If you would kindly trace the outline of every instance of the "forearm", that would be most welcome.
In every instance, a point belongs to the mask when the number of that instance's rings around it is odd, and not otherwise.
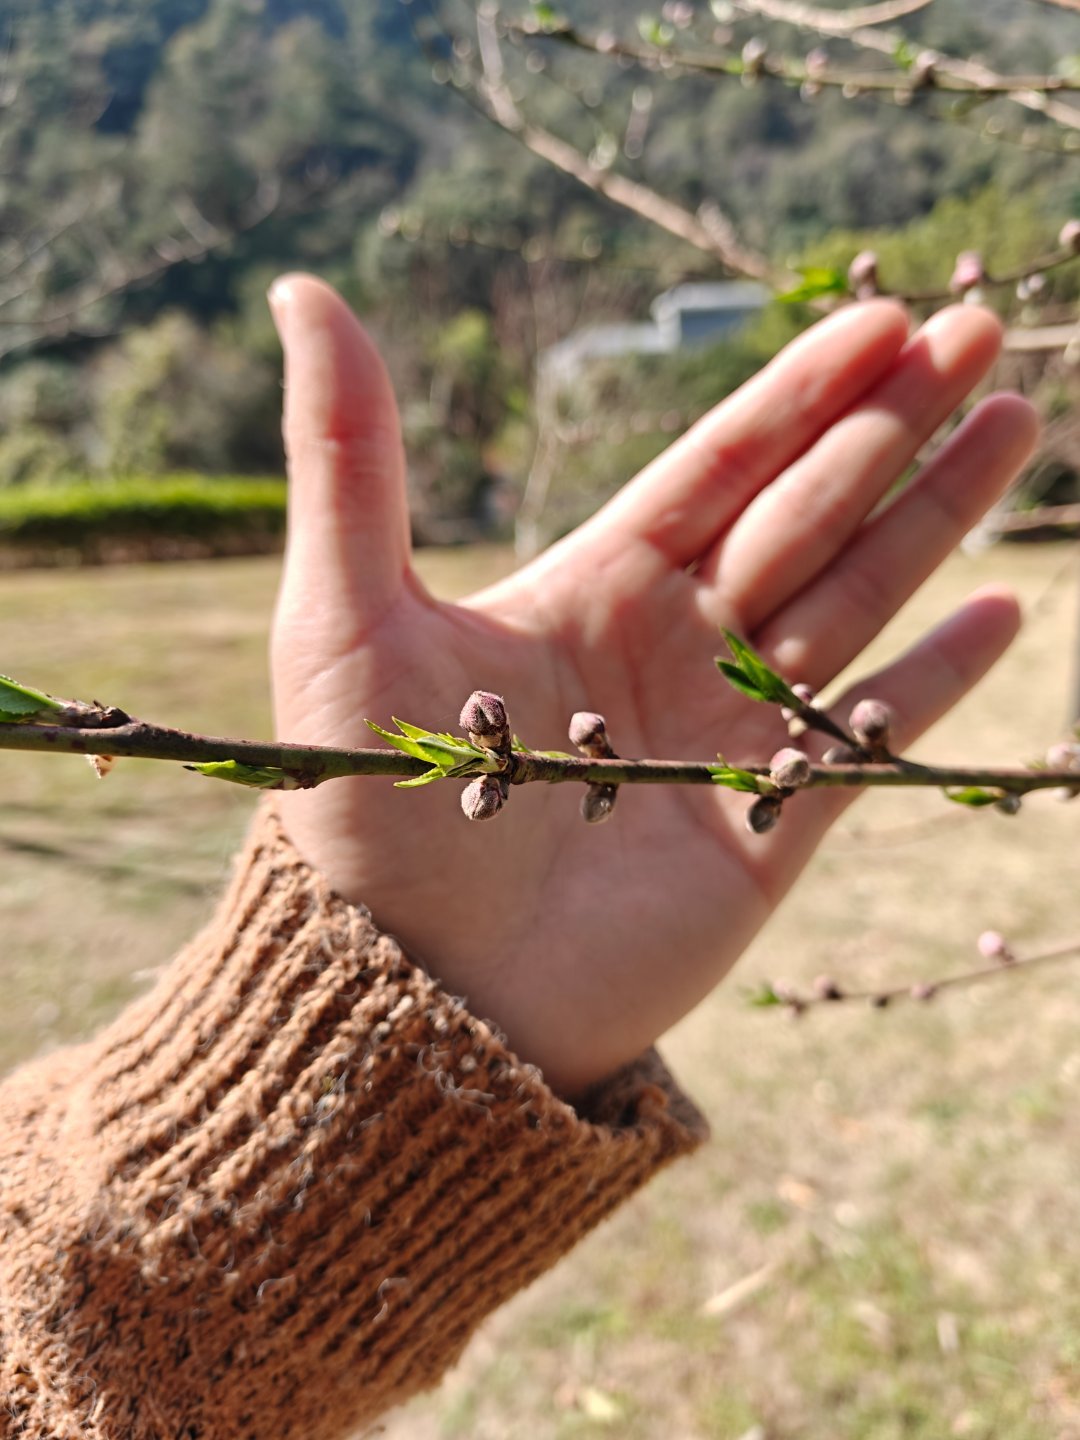
[[[570,1110],[506,1049],[494,1031],[440,991],[360,909],[341,903],[299,859],[268,812],[261,817],[216,919],[166,973],[156,989],[92,1044],[22,1069],[4,1087],[2,1251],[3,1400],[10,1435],[125,1437],[189,1435],[339,1436],[440,1376],[484,1315],[548,1266],[659,1165],[699,1143],[704,1124],[652,1055]]]

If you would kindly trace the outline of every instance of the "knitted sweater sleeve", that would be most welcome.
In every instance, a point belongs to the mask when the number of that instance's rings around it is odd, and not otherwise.
[[[570,1108],[508,1050],[495,1031],[439,989],[361,909],[343,902],[299,859],[270,811],[264,811],[240,859],[236,876],[212,923],[164,973],[156,987],[93,1042],[23,1067],[0,1089],[0,1436],[55,1440],[335,1440],[438,1378],[485,1315],[549,1266],[659,1166],[699,1144],[705,1125],[652,1053]]]

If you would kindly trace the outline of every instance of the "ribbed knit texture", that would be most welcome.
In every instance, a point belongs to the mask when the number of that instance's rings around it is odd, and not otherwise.
[[[0,1435],[58,1440],[333,1440],[439,1378],[485,1315],[546,1268],[662,1164],[700,1143],[705,1125],[653,1053],[600,1088],[576,1111],[553,1096],[535,1069],[520,1063],[493,1030],[440,990],[360,908],[341,902],[297,856],[270,811],[263,811],[215,920],[165,973],[157,986],[94,1042],[26,1066],[0,1088]]]

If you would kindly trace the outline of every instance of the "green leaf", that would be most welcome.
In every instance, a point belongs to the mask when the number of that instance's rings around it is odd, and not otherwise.
[[[64,708],[63,702],[31,687],[24,686],[5,676],[0,676],[0,723],[28,723],[40,719],[49,719]]]
[[[975,786],[969,786],[960,788],[947,788],[943,792],[948,799],[955,803],[977,808],[990,806],[995,804],[1002,799],[1002,791]]]
[[[653,17],[644,16],[638,19],[638,32],[646,43],[658,48],[668,48],[674,39],[675,32],[673,27]]]
[[[846,273],[838,269],[814,266],[804,268],[800,267],[801,283],[776,297],[782,302],[791,304],[808,302],[820,298],[835,295],[846,295],[849,291],[849,285]]]
[[[745,990],[745,997],[748,1004],[753,1007],[760,1008],[767,1008],[784,1005],[785,1001],[778,995],[771,982],[765,981],[755,990]]]
[[[417,788],[442,779],[448,778],[448,773],[438,768],[433,768],[419,776],[413,777],[395,782],[395,788]]]
[[[185,768],[209,777],[263,790],[288,790],[300,788],[297,780],[278,767],[259,767],[232,760],[187,765]]]
[[[538,26],[547,31],[565,27],[566,23],[565,17],[559,14],[552,5],[542,0],[533,0],[532,9],[532,15]]]
[[[757,795],[771,792],[774,788],[766,778],[758,776],[749,771],[728,765],[720,755],[718,765],[708,767],[713,783],[738,791]]]
[[[797,709],[802,708],[799,700],[785,681],[765,663],[761,656],[731,631],[724,629],[722,633],[736,664],[717,659],[717,666],[735,688],[755,699],[788,706]]]
[[[428,757],[417,742],[403,735],[396,735],[384,729],[371,720],[364,721],[371,730],[382,737],[392,746],[400,751],[418,759],[427,761]]]
[[[900,36],[897,40],[892,53],[892,57],[898,68],[906,72],[911,70],[918,56],[918,50],[908,41]]]
[[[715,662],[718,668],[732,687],[749,698],[758,701],[764,701],[766,698],[758,687],[743,670],[731,663],[718,658]]]

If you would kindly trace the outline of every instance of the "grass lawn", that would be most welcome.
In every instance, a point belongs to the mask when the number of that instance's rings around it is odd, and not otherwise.
[[[808,981],[822,970],[853,983],[915,980],[970,966],[979,930],[1002,929],[1022,950],[1080,933],[1080,808],[1033,797],[1016,819],[953,808],[932,794],[877,794],[849,813],[735,977],[666,1039],[666,1057],[713,1122],[712,1145],[658,1180],[558,1268],[491,1321],[442,1388],[386,1422],[385,1440],[549,1440],[606,1434],[630,1440],[948,1440],[1080,1440],[1080,968],[1063,967],[884,1012],[837,1006],[792,1023],[780,1012],[750,1010],[741,992],[766,977]],[[205,916],[254,803],[250,793],[147,762],[125,762],[100,785],[81,758],[0,755],[1,1064],[86,1033],[133,994]],[[111,701],[142,717],[222,734],[270,734],[264,655],[277,561],[260,560],[0,576],[0,670],[54,692]],[[1076,554],[1061,547],[1001,547],[973,559],[957,556],[897,621],[874,652],[881,660],[982,581],[1008,579],[1024,598],[1030,621],[1011,657],[915,753],[929,759],[1014,762],[1036,757],[1061,733],[1077,643]],[[450,595],[506,563],[499,552],[422,555],[430,584]]]

